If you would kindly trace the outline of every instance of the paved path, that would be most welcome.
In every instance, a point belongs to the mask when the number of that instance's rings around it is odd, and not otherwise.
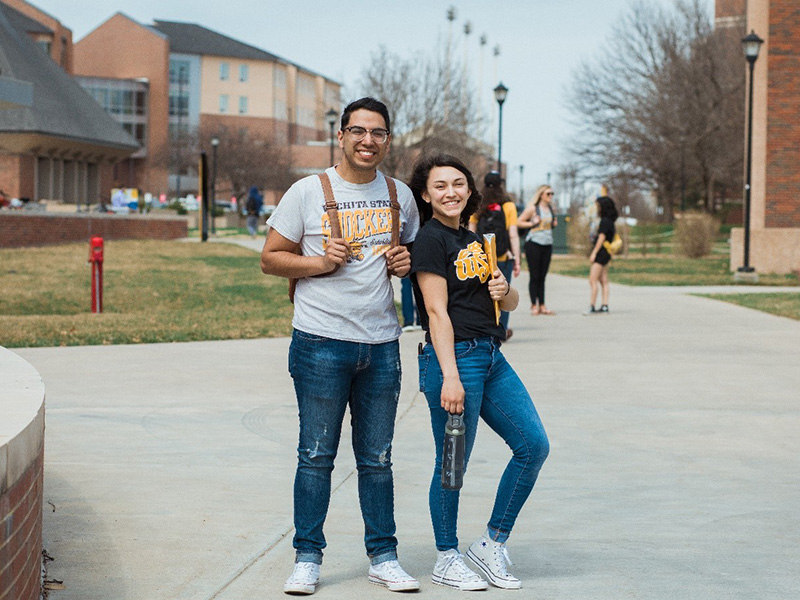
[[[588,289],[586,281],[552,275],[548,279],[548,306],[559,312],[556,317],[529,317],[524,306],[511,316],[515,337],[503,348],[534,396],[552,442],[551,454],[508,546],[516,573],[525,583],[520,599],[702,599],[783,600],[798,597],[800,564],[800,323],[716,301],[654,289],[612,286],[611,314],[582,317]],[[174,344],[15,350],[41,372],[47,389],[44,544],[50,555],[49,576],[63,581],[67,589],[51,593],[50,600],[231,600],[284,597],[281,588],[293,561],[291,499],[296,443],[296,407],[286,366],[287,338]],[[429,583],[434,554],[426,500],[433,453],[426,406],[416,387],[415,349],[423,334],[414,331],[401,336],[404,375],[394,454],[400,560],[421,582],[425,598],[455,598],[459,593]],[[390,592],[368,585],[353,461],[345,433],[326,532],[329,541],[318,598],[345,599],[392,597]],[[462,500],[460,529],[465,545],[483,529],[507,450],[485,427],[480,433]]]

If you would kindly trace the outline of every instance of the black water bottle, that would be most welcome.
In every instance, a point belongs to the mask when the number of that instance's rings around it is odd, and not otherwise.
[[[442,471],[442,487],[446,489],[457,490],[461,489],[463,482],[465,455],[465,427],[462,414],[449,414],[445,429]]]

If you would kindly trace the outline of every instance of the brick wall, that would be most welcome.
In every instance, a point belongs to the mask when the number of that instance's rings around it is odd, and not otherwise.
[[[743,17],[746,12],[746,0],[716,0],[715,5],[715,17],[718,19],[728,17]]]
[[[0,215],[0,247],[16,247],[39,246],[89,240],[91,236],[98,235],[107,240],[134,239],[153,239],[166,240],[186,237],[188,232],[187,219],[183,217],[154,217],[143,215],[129,215],[80,214],[68,215],[28,214],[22,212],[3,211]]]
[[[19,479],[6,490],[0,486],[0,564],[0,600],[39,600],[41,590],[42,532],[43,464],[43,444],[39,450],[38,456]]]
[[[769,23],[768,66],[769,72],[768,91],[767,154],[765,226],[771,228],[800,227],[800,117],[800,47],[797,42],[800,37],[800,6],[796,0],[771,0],[769,7]],[[755,68],[759,68],[760,57]]]

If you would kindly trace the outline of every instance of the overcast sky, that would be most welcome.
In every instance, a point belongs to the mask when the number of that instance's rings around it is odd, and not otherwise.
[[[356,93],[355,85],[374,50],[381,44],[405,57],[419,50],[433,51],[439,39],[446,40],[448,32],[447,7],[456,6],[453,39],[460,57],[464,57],[464,22],[469,21],[473,28],[466,47],[473,69],[472,79],[478,81],[480,60],[479,37],[484,33],[488,40],[485,47],[482,72],[488,110],[498,110],[490,93],[500,79],[510,89],[503,110],[503,161],[509,165],[508,188],[519,190],[519,167],[524,164],[524,182],[526,191],[543,182],[564,160],[564,146],[569,133],[564,94],[577,64],[603,51],[615,21],[630,8],[632,0],[384,0],[337,2],[314,0],[198,0],[28,0],[72,29],[75,42],[118,11],[146,25],[156,19],[194,22],[270,52],[345,84],[346,95]],[[499,60],[492,58],[492,47],[500,45]],[[644,0],[670,6],[676,0]],[[714,0],[703,0],[712,12]]]

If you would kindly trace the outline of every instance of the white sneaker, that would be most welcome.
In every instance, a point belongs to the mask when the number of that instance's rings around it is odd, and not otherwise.
[[[473,543],[467,551],[467,555],[486,576],[491,584],[497,587],[505,589],[521,589],[521,581],[507,572],[507,565],[512,564],[507,551],[505,544],[496,542],[490,539],[488,535],[484,535]]]
[[[487,582],[476,573],[469,568],[463,560],[463,555],[460,554],[457,549],[452,549],[445,551],[439,551],[437,559],[432,576],[432,583],[453,588],[464,591],[471,591],[486,590],[488,586]]]
[[[284,585],[284,592],[288,594],[300,594],[309,595],[314,593],[319,582],[320,567],[317,563],[303,561],[295,563],[294,569],[292,574],[287,580]]]
[[[374,565],[370,566],[368,578],[370,582],[379,585],[386,587],[391,591],[414,591],[420,589],[419,581],[408,575],[399,564],[397,560],[390,560]]]

